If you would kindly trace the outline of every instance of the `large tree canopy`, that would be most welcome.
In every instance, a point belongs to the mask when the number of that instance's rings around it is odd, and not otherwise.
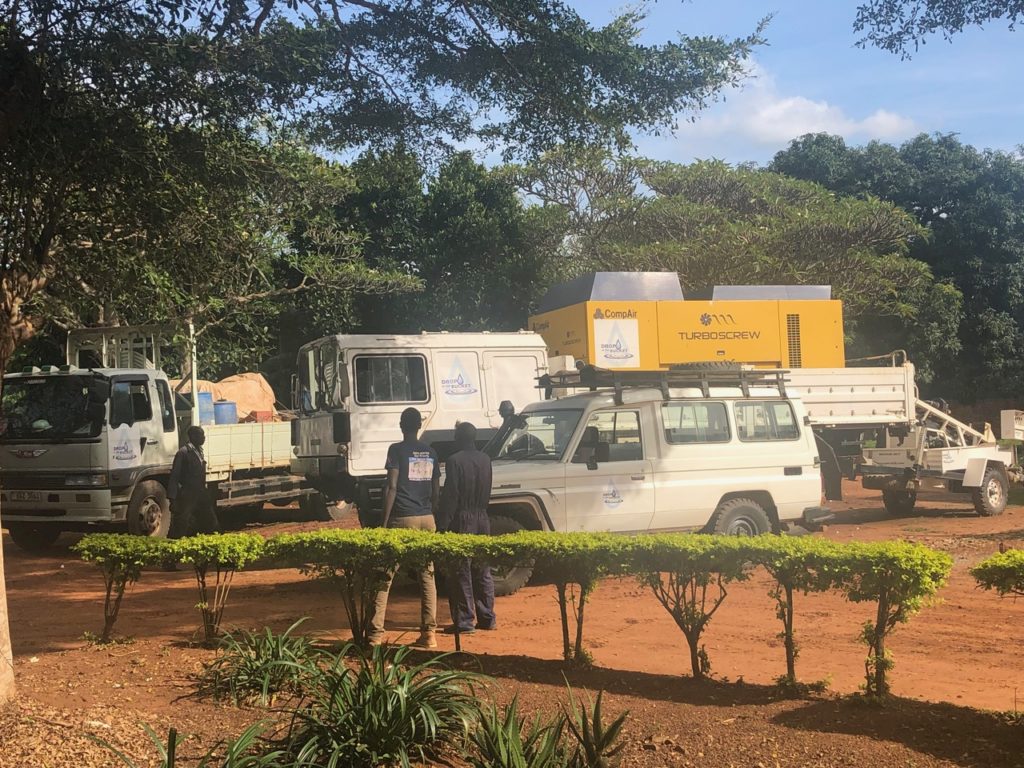
[[[865,33],[860,44],[869,44],[907,57],[931,36],[939,32],[947,40],[969,26],[979,26],[1002,19],[1007,21],[1011,29],[1024,18],[1024,0],[870,0],[858,7],[854,30]]]
[[[855,354],[883,354],[895,348],[910,348],[926,380],[951,348],[961,310],[960,292],[951,286],[936,283],[928,266],[908,256],[909,245],[927,234],[911,217],[889,202],[835,196],[822,186],[762,170],[732,167],[714,160],[687,165],[612,159],[602,153],[584,153],[574,161],[562,152],[520,171],[520,179],[533,195],[571,210],[588,209],[591,215],[573,215],[579,227],[566,244],[569,268],[576,273],[595,269],[677,271],[685,292],[720,284],[832,284],[835,296],[843,300],[851,351]],[[576,188],[564,183],[567,177],[580,180]],[[568,165],[576,166],[570,175],[558,170]]]
[[[275,144],[282,131],[307,143],[336,149],[404,144],[422,153],[474,137],[512,154],[528,154],[556,142],[624,142],[630,130],[668,126],[679,112],[698,109],[742,75],[742,65],[760,31],[743,40],[688,37],[652,47],[636,42],[643,13],[631,11],[597,29],[558,0],[471,0],[455,4],[433,0],[329,0],[238,2],[215,0],[8,0],[0,5],[0,312],[0,368],[46,318],[110,320],[194,316],[217,322],[223,331],[227,313],[258,340],[269,336],[258,309],[269,299],[320,284],[340,291],[408,287],[409,279],[381,274],[362,262],[357,242],[334,222],[313,222],[315,206],[343,197],[340,181],[317,178],[334,172],[307,157],[300,162]],[[298,221],[311,230],[289,231]]]
[[[938,393],[963,398],[1018,394],[1024,379],[1024,216],[1024,154],[976,150],[951,135],[919,136],[897,147],[875,141],[861,148],[848,147],[841,137],[818,134],[799,138],[772,160],[772,170],[820,183],[840,194],[882,198],[911,213],[930,235],[912,242],[910,254],[931,266],[937,277],[953,282],[962,292],[969,308],[958,330],[962,349]]]

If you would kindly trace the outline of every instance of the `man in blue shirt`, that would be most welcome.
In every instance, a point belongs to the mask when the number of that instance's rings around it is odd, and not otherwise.
[[[430,446],[418,439],[422,418],[418,410],[410,407],[401,413],[400,422],[403,441],[390,445],[385,466],[387,473],[382,526],[435,531],[434,511],[437,505],[440,481],[440,467],[436,453]],[[420,636],[416,644],[426,648],[436,648],[436,592],[433,568],[431,563],[419,573],[421,596],[421,615]],[[377,594],[371,623],[370,642],[377,645],[382,639],[389,592],[395,572],[388,573],[384,584]]]

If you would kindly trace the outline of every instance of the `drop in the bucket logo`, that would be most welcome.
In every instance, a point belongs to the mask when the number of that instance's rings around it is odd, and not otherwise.
[[[631,359],[634,355],[622,332],[618,323],[613,325],[608,341],[601,344],[601,353],[604,358],[611,360],[622,360]]]
[[[119,461],[132,461],[136,459],[138,455],[128,437],[113,444],[112,452],[114,460]]]
[[[441,380],[443,392],[450,397],[467,397],[477,393],[478,389],[474,386],[472,381],[466,372],[460,360],[456,358],[453,363],[448,377]]]
[[[622,496],[614,482],[610,480],[606,489],[602,496],[604,505],[610,508],[615,508],[621,505],[624,500]]]

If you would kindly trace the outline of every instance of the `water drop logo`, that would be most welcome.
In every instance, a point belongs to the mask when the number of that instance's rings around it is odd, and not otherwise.
[[[457,398],[464,398],[477,393],[478,389],[474,386],[472,381],[462,364],[460,358],[455,358],[447,378],[443,378],[441,382],[443,391],[447,396]]]
[[[630,359],[634,356],[617,322],[612,327],[611,332],[607,341],[601,344],[601,353],[604,358],[611,360],[623,360]]]
[[[602,496],[604,505],[610,508],[616,508],[622,504],[624,500],[613,480],[610,480],[606,489]]]

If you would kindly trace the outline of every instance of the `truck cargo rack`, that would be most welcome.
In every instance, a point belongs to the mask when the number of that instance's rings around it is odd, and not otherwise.
[[[640,371],[622,371],[583,365],[576,371],[564,371],[538,377],[538,388],[544,390],[546,399],[551,399],[554,389],[586,389],[593,392],[602,389],[613,389],[616,404],[623,405],[622,394],[624,389],[647,387],[660,389],[664,399],[670,399],[670,388],[698,388],[706,399],[710,396],[711,387],[739,387],[744,397],[750,397],[750,389],[757,386],[776,388],[780,397],[786,397],[785,381],[788,369],[756,369],[742,366],[685,364],[662,370]]]

